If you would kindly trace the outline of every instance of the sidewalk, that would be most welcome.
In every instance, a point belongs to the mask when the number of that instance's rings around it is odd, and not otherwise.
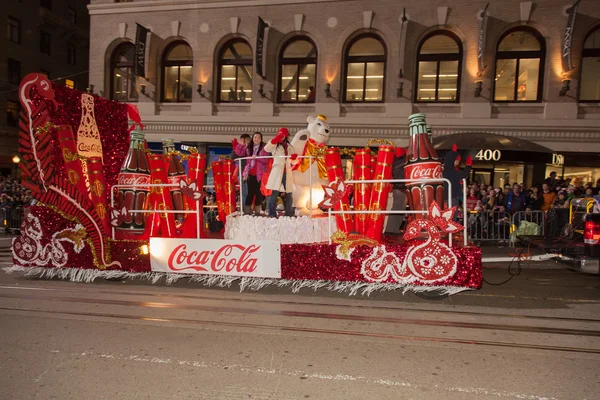
[[[574,261],[567,262],[567,261],[560,262],[550,258],[544,260],[546,253],[535,247],[526,248],[520,247],[498,247],[497,245],[485,244],[481,246],[482,254],[482,261],[484,265],[491,265],[506,264],[512,261],[517,262],[517,255],[520,254],[522,268],[549,269],[569,269],[569,267],[575,267],[579,264]]]

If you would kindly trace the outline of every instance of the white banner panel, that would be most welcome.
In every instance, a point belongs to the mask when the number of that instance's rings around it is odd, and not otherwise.
[[[158,272],[235,276],[252,277],[281,278],[280,242],[276,241],[235,241],[216,239],[192,239],[150,238],[150,248],[151,270]]]

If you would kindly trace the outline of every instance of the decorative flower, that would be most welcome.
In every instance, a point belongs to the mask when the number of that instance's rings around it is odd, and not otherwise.
[[[453,218],[456,211],[457,207],[453,207],[450,209],[446,209],[442,210],[439,206],[437,202],[432,201],[429,208],[429,217],[434,223],[442,232],[455,233],[463,230],[465,227],[453,221]]]
[[[329,209],[333,207],[337,203],[342,200],[342,198],[350,193],[351,187],[346,184],[343,179],[339,179],[332,182],[328,185],[322,185],[325,193],[325,198],[318,204],[319,208],[325,208]]]
[[[126,208],[127,207],[123,207],[122,210],[112,209],[111,212],[111,224],[113,227],[117,227],[121,225],[128,215],[129,214]]]
[[[183,194],[189,197],[195,201],[201,201],[207,195],[203,191],[198,188],[197,180],[188,184],[183,178],[180,182],[180,188]]]

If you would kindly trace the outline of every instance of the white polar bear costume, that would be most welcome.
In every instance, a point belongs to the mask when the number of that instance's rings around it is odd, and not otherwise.
[[[310,188],[312,182],[312,204],[313,214],[318,213],[318,204],[323,200],[324,196],[322,185],[328,184],[324,159],[323,154],[321,157],[312,159],[303,158],[299,158],[293,166],[293,172],[294,190],[293,195],[294,205],[301,215],[309,215],[311,203],[310,194]],[[316,151],[326,148],[326,143],[329,138],[331,130],[326,118],[323,114],[316,117],[310,115],[307,119],[308,127],[297,132],[291,142],[291,144],[299,156],[315,155]]]

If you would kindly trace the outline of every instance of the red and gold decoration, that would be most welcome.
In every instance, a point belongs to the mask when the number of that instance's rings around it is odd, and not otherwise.
[[[206,161],[206,155],[195,152],[188,157],[188,177],[186,181],[181,181],[180,186],[182,191],[186,197],[187,210],[197,210],[197,201],[202,208],[202,199],[203,197],[202,186],[205,177]],[[183,237],[188,238],[192,238],[197,237],[197,227],[203,227],[203,211],[201,208],[199,215],[191,214],[187,214],[183,230]]]
[[[332,208],[336,211],[350,211],[348,196],[351,188],[344,183],[344,176],[342,167],[341,156],[338,148],[333,147],[326,149],[324,158],[327,170],[327,177],[330,183],[330,186],[323,186],[326,198],[319,204],[319,207]],[[339,230],[349,233],[354,229],[354,217],[350,214],[338,214],[336,217],[337,226]]]
[[[95,207],[98,217],[101,219],[105,234],[107,235],[111,232],[110,223],[110,219],[108,201],[108,192],[102,166],[102,158],[93,156],[87,159],[86,162],[88,169],[90,188],[89,188],[91,200]]]
[[[372,158],[370,149],[365,148],[355,150],[353,178],[355,180],[372,180],[372,173],[371,166]],[[371,184],[361,184],[355,184],[353,203],[356,211],[365,211],[369,209],[371,192]],[[368,214],[356,214],[355,219],[355,231],[362,235],[366,235],[368,225],[367,222]]]
[[[67,179],[70,184],[75,186],[83,193],[88,194],[88,189],[85,182],[82,164],[83,158],[78,154],[75,139],[71,126],[67,125],[59,125],[56,129],[63,160],[66,170]],[[49,138],[52,136],[47,132],[43,135]],[[38,131],[37,134],[42,135],[42,131]]]
[[[392,168],[394,156],[394,147],[387,145],[383,145],[379,147],[373,180],[389,180],[392,176]],[[371,196],[369,207],[369,211],[381,211],[386,210],[388,197],[391,187],[390,183],[378,182],[372,185]],[[381,240],[383,226],[385,218],[385,214],[369,214],[366,236],[376,240]]]
[[[233,161],[230,159],[225,159],[222,161],[223,181],[224,205],[224,212],[226,217],[232,213],[236,210],[236,189],[234,181],[235,174],[234,171],[235,169]],[[224,219],[221,221],[225,221],[225,218]]]
[[[149,237],[178,237],[173,213],[149,213],[147,218],[146,229]],[[150,187],[150,208],[157,211],[168,210],[174,210],[171,194],[168,187],[156,186],[158,187]],[[167,184],[168,180],[165,162],[162,155],[153,154],[148,156],[151,173],[152,184]]]

